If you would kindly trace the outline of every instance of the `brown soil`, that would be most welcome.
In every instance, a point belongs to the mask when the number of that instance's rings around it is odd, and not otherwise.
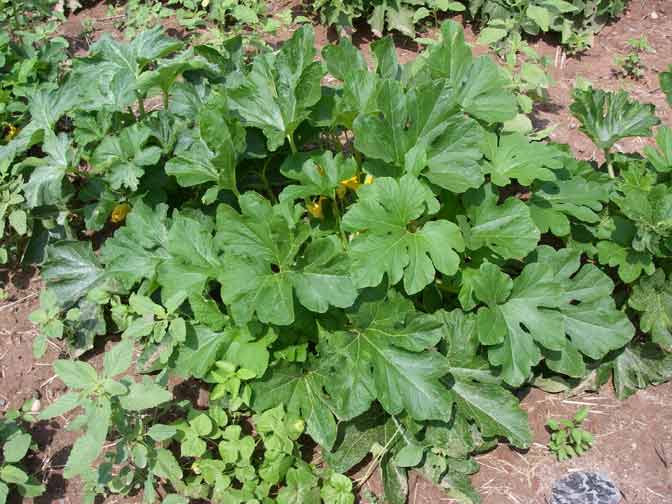
[[[534,434],[534,444],[528,452],[520,453],[502,445],[495,450],[478,458],[482,469],[474,479],[474,483],[484,497],[484,504],[534,504],[543,502],[549,497],[553,482],[572,471],[585,470],[605,473],[621,490],[624,503],[641,504],[669,504],[672,500],[672,427],[672,382],[640,392],[626,401],[617,401],[611,388],[605,387],[599,395],[585,394],[570,398],[546,394],[535,388],[522,403],[529,415]],[[590,407],[590,413],[584,427],[595,436],[595,445],[585,456],[559,464],[546,448],[549,438],[544,425],[549,418],[570,418],[582,406]]]
[[[32,343],[38,332],[28,318],[29,314],[39,307],[39,293],[41,285],[37,277],[29,272],[21,272],[17,274],[0,271],[0,284],[9,296],[0,305],[0,397],[3,401],[0,411],[21,407],[24,401],[33,398],[38,399],[42,405],[49,404],[65,391],[65,386],[53,376],[52,365],[62,352],[56,344],[51,343],[43,359],[33,359]],[[28,460],[28,468],[37,473],[47,487],[47,493],[34,501],[38,503],[55,502],[67,495],[75,503],[80,493],[78,482],[67,482],[62,478],[61,473],[76,435],[64,430],[65,419],[59,419],[49,422],[40,422],[33,425],[31,429],[34,438],[41,452]]]
[[[556,48],[542,41],[533,45],[540,53],[549,57],[554,63],[551,69],[551,74],[557,84],[550,89],[550,101],[538,107],[536,120],[541,126],[553,125],[557,126],[551,136],[553,140],[571,145],[577,156],[589,159],[593,158],[600,159],[601,154],[597,152],[591,141],[578,130],[579,123],[569,112],[572,88],[577,77],[588,79],[596,88],[612,90],[624,89],[641,102],[654,104],[658,115],[665,124],[672,125],[672,110],[666,101],[659,84],[658,73],[666,69],[672,62],[672,3],[668,0],[633,0],[627,14],[616,22],[604,28],[589,51],[577,58],[569,58]],[[645,35],[655,52],[642,54],[642,59],[645,69],[643,78],[639,80],[624,78],[616,74],[615,57],[624,56],[628,53],[627,40]],[[646,139],[628,139],[617,144],[616,148],[624,152],[639,151]]]
[[[574,471],[589,471],[602,473],[611,479],[623,494],[623,504],[670,504],[672,499],[672,382],[640,392],[626,401],[617,401],[610,387],[605,386],[599,394],[584,393],[574,397],[547,394],[538,389],[531,389],[521,404],[528,413],[534,438],[531,448],[522,452],[502,443],[492,452],[476,457],[482,468],[472,479],[472,483],[482,496],[482,504],[540,504],[550,502],[551,489],[555,481]],[[583,427],[594,435],[595,441],[593,448],[582,457],[562,463],[558,462],[547,448],[550,436],[545,426],[549,419],[571,418],[580,407],[588,406],[590,413]],[[409,504],[455,503],[440,490],[423,478],[411,477],[409,487]],[[382,492],[381,479],[375,474],[364,486],[379,496]]]
[[[504,445],[480,457],[481,470],[472,480],[483,496],[483,504],[540,504],[547,501],[553,482],[569,472],[583,469],[604,472],[620,487],[626,504],[672,504],[672,387],[671,383],[643,391],[624,402],[617,401],[608,386],[598,395],[585,394],[569,399],[532,389],[523,402],[535,434],[533,447],[526,452],[515,451]],[[557,84],[550,90],[550,101],[537,107],[534,121],[539,127],[556,126],[551,139],[570,144],[576,155],[588,159],[601,157],[588,139],[578,131],[578,122],[570,115],[571,91],[576,77],[581,76],[603,89],[625,89],[639,100],[655,104],[664,123],[672,124],[672,114],[659,87],[657,73],[672,63],[672,3],[668,0],[632,0],[630,9],[624,17],[604,29],[596,38],[594,47],[578,58],[566,57],[560,49],[542,39],[531,44],[554,62],[550,71]],[[0,411],[19,406],[28,398],[37,397],[43,405],[51,403],[65,389],[52,373],[51,364],[63,351],[52,344],[44,358],[37,360],[32,357],[32,342],[37,332],[28,319],[30,312],[37,308],[40,283],[32,273],[13,273],[0,270],[0,284],[9,295],[0,305]],[[60,473],[76,435],[64,430],[66,418],[36,424],[32,430],[41,452],[29,461],[31,468],[40,474],[48,488],[47,494],[35,502],[75,503],[81,501],[81,488],[78,483],[63,480]],[[586,427],[597,437],[595,446],[585,457],[559,464],[547,451],[548,434],[544,426],[548,418],[570,417],[582,404],[589,405],[591,411]],[[69,17],[60,32],[68,38],[75,53],[81,54],[105,31],[121,37],[103,2]],[[644,54],[645,76],[637,82],[614,75],[614,56],[627,54],[626,40],[645,34],[656,52]],[[409,504],[451,503],[440,491],[422,479],[412,477]],[[397,38],[400,61],[410,61],[420,49],[408,40]],[[374,37],[361,28],[352,38],[370,58],[369,46]],[[334,39],[334,34],[318,25],[315,38],[320,46]],[[624,151],[639,150],[645,139],[623,141],[618,147]],[[86,18],[95,19],[95,31],[82,38],[82,21]],[[294,1],[272,2],[272,11],[300,3]],[[380,493],[380,482],[374,477],[365,484],[375,493]],[[286,39],[290,32],[284,31],[267,40],[274,44]],[[467,27],[467,38],[473,42],[477,36]],[[175,26],[169,26],[175,36],[182,35]],[[486,48],[476,47],[478,53],[486,52]]]

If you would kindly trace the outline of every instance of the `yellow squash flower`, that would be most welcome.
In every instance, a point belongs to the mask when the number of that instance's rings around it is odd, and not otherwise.
[[[5,141],[10,141],[18,134],[19,130],[15,125],[8,123],[6,123],[7,128],[7,132],[5,136]]]
[[[348,179],[340,181],[340,185],[346,188],[346,189],[350,189],[354,191],[356,191],[360,185],[358,174]]]
[[[313,217],[321,220],[324,219],[324,214],[322,204],[326,199],[326,198],[322,196],[315,202],[310,202],[307,206],[307,210],[309,214]]]
[[[350,189],[354,191],[358,189],[361,184],[358,174],[348,179],[340,181],[340,185],[336,189],[336,194],[339,199],[342,199],[345,195],[347,190]],[[366,185],[372,184],[374,177],[367,174],[363,183]]]
[[[124,221],[127,215],[131,209],[130,205],[127,203],[122,203],[116,205],[113,210],[110,219],[113,224],[118,224]]]

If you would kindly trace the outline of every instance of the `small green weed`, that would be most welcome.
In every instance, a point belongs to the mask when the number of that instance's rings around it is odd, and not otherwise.
[[[585,407],[578,410],[572,419],[550,420],[546,424],[551,433],[551,438],[547,448],[557,457],[558,461],[564,461],[583,454],[592,447],[594,439],[591,433],[581,428],[589,413],[589,409]]]
[[[0,460],[0,502],[4,503],[11,492],[15,491],[27,499],[41,495],[45,490],[44,486],[34,477],[25,472],[22,465],[27,455],[35,445],[30,434],[25,431],[25,424],[34,421],[33,408],[34,400],[29,400],[18,410],[8,410],[0,420],[0,444],[2,448]]]
[[[516,118],[505,125],[505,131],[515,131],[525,134],[531,133],[533,129],[532,121],[527,116],[532,112],[535,102],[544,102],[548,97],[548,88],[553,84],[553,80],[548,72],[550,61],[544,56],[539,55],[522,37],[520,33],[515,32],[497,47],[497,51],[502,61],[502,67],[511,83],[510,88],[513,92],[518,103],[519,113]]]
[[[617,73],[622,75],[628,77],[638,80],[644,76],[644,72],[646,68],[640,56],[645,52],[655,52],[644,35],[639,38],[633,38],[628,40],[627,44],[631,51],[625,57],[615,57],[615,64],[618,68]]]
[[[87,45],[91,45],[93,42],[96,29],[94,24],[96,23],[95,19],[89,18],[84,18],[81,23],[81,27],[80,37],[86,41]]]

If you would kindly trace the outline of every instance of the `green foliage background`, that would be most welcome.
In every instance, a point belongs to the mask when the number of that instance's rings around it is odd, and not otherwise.
[[[416,24],[430,20],[436,20],[439,14],[461,12],[484,29],[480,39],[489,43],[498,41],[511,34],[521,32],[531,35],[552,32],[559,33],[562,44],[574,51],[584,50],[592,44],[592,37],[610,19],[620,16],[627,6],[627,0],[465,0],[458,1],[440,0],[318,0],[313,7],[320,13],[323,22],[342,27],[350,27],[355,19],[364,17],[375,34],[380,35],[386,30],[396,30],[410,37],[416,37]]]

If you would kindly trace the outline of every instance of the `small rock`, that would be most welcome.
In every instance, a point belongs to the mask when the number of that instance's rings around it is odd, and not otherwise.
[[[592,472],[575,472],[555,482],[552,492],[551,504],[618,504],[621,500],[621,496],[619,491],[614,484],[605,476],[601,474]]]
[[[0,408],[4,408],[7,405],[7,401],[3,399],[0,399]]]
[[[652,20],[657,20],[659,16],[656,11],[652,11],[650,16]]]
[[[197,406],[201,408],[207,408],[209,405],[209,394],[207,390],[199,387],[197,401]]]
[[[41,404],[40,400],[36,399],[32,402],[30,409],[32,413],[36,413],[40,411],[41,405]]]

